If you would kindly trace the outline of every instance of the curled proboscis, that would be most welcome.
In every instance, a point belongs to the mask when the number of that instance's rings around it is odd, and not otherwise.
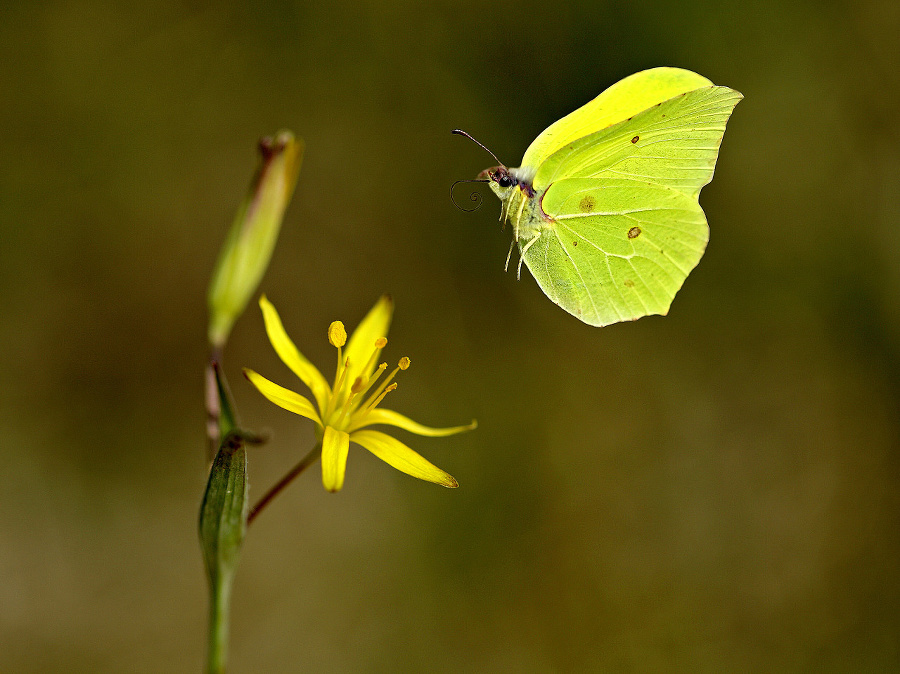
[[[464,179],[455,181],[451,186],[450,193],[451,202],[460,210],[464,212],[473,212],[479,208],[480,208],[483,202],[483,196],[477,191],[473,190],[469,196],[469,200],[476,203],[473,208],[464,208],[454,199],[453,190],[457,184],[466,182],[473,183],[486,183],[490,180],[482,179],[472,179],[468,180]]]

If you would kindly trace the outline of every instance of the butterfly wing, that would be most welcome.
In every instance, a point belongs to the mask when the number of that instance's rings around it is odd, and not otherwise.
[[[684,93],[645,110],[615,125],[569,143],[538,166],[533,185],[540,192],[558,180],[575,177],[622,178],[668,186],[696,196],[702,187],[710,182],[727,121],[742,95],[728,87],[710,86]]]
[[[668,100],[684,92],[712,85],[709,80],[691,71],[668,67],[659,67],[635,73],[611,86],[589,102],[556,122],[541,133],[531,144],[523,157],[522,166],[536,167],[567,144],[620,122],[663,101]]]
[[[742,95],[725,87],[710,86],[677,95],[606,129],[568,143],[539,166],[533,182],[539,206],[548,219],[536,240],[519,240],[523,260],[548,297],[586,323],[599,326],[652,314],[666,314],[675,294],[703,255],[708,238],[708,223],[698,202],[699,190],[711,180],[726,121]]]
[[[620,179],[608,179],[601,186],[596,179],[573,178],[561,182],[555,191],[553,205],[559,212],[552,227],[546,228],[536,240],[521,246],[524,261],[546,295],[564,309],[590,325],[600,326],[653,314],[666,314],[674,296],[703,254],[708,238],[708,228],[704,214],[695,200],[681,192],[663,186]]]

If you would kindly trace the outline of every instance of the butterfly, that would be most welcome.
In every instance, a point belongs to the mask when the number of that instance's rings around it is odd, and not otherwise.
[[[477,181],[486,182],[502,202],[501,217],[512,224],[513,245],[519,245],[519,274],[523,261],[547,297],[586,324],[601,326],[654,314],[666,315],[675,295],[705,252],[709,234],[707,220],[698,200],[701,188],[711,181],[727,121],[743,94],[684,69],[661,67],[638,72],[614,84],[591,101],[548,127],[529,146],[518,169],[498,165],[481,172]],[[452,131],[476,140],[462,130]]]

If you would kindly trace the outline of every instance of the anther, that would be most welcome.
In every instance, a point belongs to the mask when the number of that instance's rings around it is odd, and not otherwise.
[[[336,347],[342,347],[346,344],[347,336],[344,326],[341,321],[335,321],[330,324],[327,334],[329,342]]]
[[[387,344],[387,339],[383,337],[377,339],[374,343],[375,349],[372,353],[365,367],[362,371],[365,373],[371,371],[379,355],[379,351]]]

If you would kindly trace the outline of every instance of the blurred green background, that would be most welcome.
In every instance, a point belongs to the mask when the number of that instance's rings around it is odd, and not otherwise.
[[[207,593],[195,526],[205,477],[203,388],[206,286],[219,246],[253,171],[257,138],[287,127],[306,140],[305,164],[268,274],[262,283],[301,349],[327,372],[334,366],[324,329],[335,318],[353,326],[383,291],[393,293],[397,310],[386,357],[413,359],[389,405],[432,426],[480,420],[477,432],[441,440],[398,434],[462,483],[455,492],[412,480],[354,446],[343,493],[325,494],[317,470],[303,476],[251,527],[235,589],[231,672],[886,671],[900,669],[900,262],[900,46],[900,8],[893,1],[815,2],[397,2],[12,2],[0,6],[0,370],[0,440],[4,467],[0,530],[0,672],[197,672],[204,661]],[[660,64],[689,68],[745,94],[726,132],[715,179],[700,197],[712,227],[709,250],[678,296],[669,315],[595,330],[548,302],[529,275],[502,272],[510,231],[500,231],[494,197],[472,215],[450,204],[448,187],[494,163],[479,147],[448,132],[462,126],[513,167],[540,130],[627,74]],[[239,375],[245,364],[288,386],[294,379],[268,346],[257,307],[251,306],[231,336],[225,364],[245,425],[271,433],[269,445],[251,451],[251,493],[257,497],[312,445],[312,425],[265,402]]]

